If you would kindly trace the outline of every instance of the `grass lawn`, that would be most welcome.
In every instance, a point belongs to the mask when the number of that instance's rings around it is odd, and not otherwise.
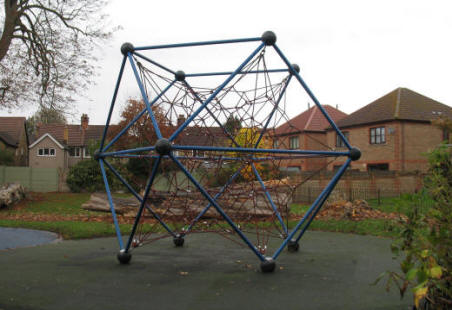
[[[90,194],[84,193],[33,193],[31,197],[16,205],[12,208],[0,210],[0,226],[9,227],[18,227],[51,231],[59,234],[65,239],[76,239],[109,236],[115,235],[115,230],[109,213],[102,213],[83,210],[80,205],[89,199]],[[363,234],[387,237],[397,236],[399,229],[388,220],[374,219],[366,219],[360,221],[338,220],[314,220],[309,229],[316,230]],[[409,211],[409,205],[416,202],[412,195],[407,197],[382,199],[381,205],[375,200],[368,201],[371,206],[385,212],[398,212],[405,213]],[[308,210],[310,206],[293,204],[290,210],[296,215],[301,215]],[[121,224],[121,230],[125,233],[131,232],[131,224]],[[289,221],[289,227],[294,227],[298,221]],[[430,202],[422,201],[427,208]]]

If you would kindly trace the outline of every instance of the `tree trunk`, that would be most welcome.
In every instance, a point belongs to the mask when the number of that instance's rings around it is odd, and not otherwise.
[[[0,62],[5,57],[12,41],[15,27],[17,22],[18,16],[18,9],[17,0],[5,0],[4,8],[5,12],[5,18],[2,35],[0,39]]]

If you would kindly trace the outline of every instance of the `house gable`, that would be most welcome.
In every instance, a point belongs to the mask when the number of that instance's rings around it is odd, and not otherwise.
[[[48,133],[46,133],[39,138],[32,144],[29,147],[29,149],[31,149],[35,147],[37,145],[42,141],[47,138],[48,138],[54,142],[60,149],[64,149],[64,146],[57,141],[53,136]]]

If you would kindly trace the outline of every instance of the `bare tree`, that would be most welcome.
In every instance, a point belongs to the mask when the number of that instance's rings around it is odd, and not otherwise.
[[[106,16],[101,12],[108,1],[99,0],[4,0],[3,30],[1,28],[0,49],[0,109],[19,107],[25,104],[38,104],[42,107],[60,110],[66,109],[74,99],[74,95],[79,94],[92,83],[96,67],[93,49],[98,42],[106,40],[111,36],[113,29],[107,25]]]

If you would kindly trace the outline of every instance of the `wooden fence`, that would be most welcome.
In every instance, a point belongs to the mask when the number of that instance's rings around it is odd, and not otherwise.
[[[28,190],[38,192],[51,192],[60,190],[60,175],[57,168],[42,168],[20,167],[0,166],[0,184],[9,183],[19,183],[23,186]]]

